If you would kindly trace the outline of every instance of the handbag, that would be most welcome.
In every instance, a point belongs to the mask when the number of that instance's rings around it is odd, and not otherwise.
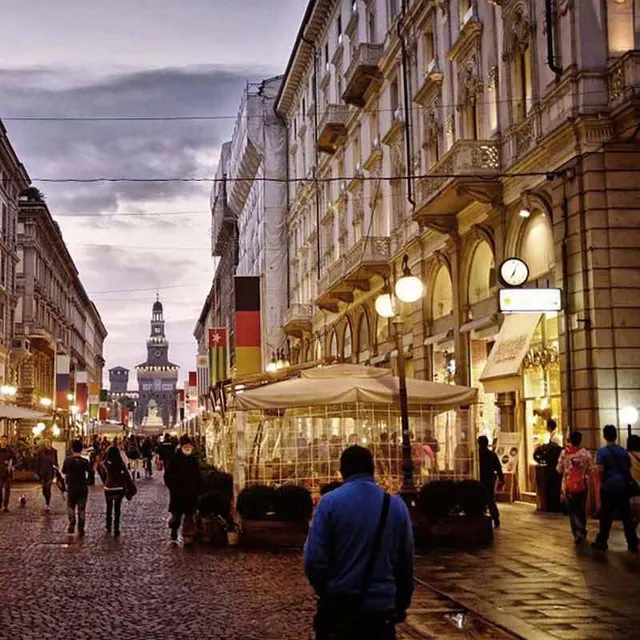
[[[103,463],[99,462],[97,465],[97,471],[103,485],[105,484],[107,477],[107,472],[105,467]]]
[[[611,456],[618,471],[619,471],[626,483],[627,493],[629,498],[640,496],[640,487],[631,474],[630,470],[625,473],[615,455],[610,451]]]
[[[363,576],[359,594],[322,594],[318,599],[317,610],[314,620],[314,629],[318,635],[331,631],[346,632],[353,629],[358,625],[359,617],[367,595],[373,575],[373,571],[379,552],[382,535],[386,524],[390,503],[390,495],[385,492],[383,498],[383,505],[367,563]]]
[[[128,502],[136,495],[137,491],[137,487],[127,471],[126,478],[124,484],[124,495]]]

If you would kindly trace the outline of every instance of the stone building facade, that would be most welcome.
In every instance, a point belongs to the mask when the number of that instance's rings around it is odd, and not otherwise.
[[[134,419],[135,425],[142,425],[145,417],[157,417],[161,419],[164,427],[172,427],[177,418],[176,405],[176,388],[178,377],[179,367],[169,361],[169,342],[166,336],[162,302],[158,299],[153,303],[150,327],[150,335],[147,341],[147,357],[145,362],[136,366],[138,386],[138,400]]]
[[[43,398],[53,399],[55,383],[55,355],[70,355],[71,378],[73,382],[76,372],[87,372],[88,383],[102,384],[104,362],[103,347],[107,332],[97,309],[86,293],[73,260],[64,242],[59,226],[54,220],[45,201],[36,190],[29,189],[20,196],[17,230],[17,252],[18,260],[16,268],[15,349],[19,356],[17,371],[18,403],[29,407],[43,409],[39,402]]]
[[[618,423],[624,405],[640,405],[640,215],[639,154],[640,9],[638,0],[556,1],[547,17],[545,0],[354,0],[312,0],[309,4],[276,101],[276,112],[287,122],[289,174],[289,301],[284,323],[294,361],[307,362],[332,358],[395,367],[391,324],[375,315],[374,302],[388,277],[393,283],[405,254],[427,288],[423,301],[401,308],[408,376],[477,386],[480,391],[479,431],[521,434],[520,489],[530,489],[534,447],[544,441],[545,418],[554,417],[564,432],[580,427],[590,448],[600,444],[599,427],[608,422]],[[563,311],[529,318],[519,326],[528,347],[509,376],[488,376],[487,363],[493,350],[504,348],[510,327],[498,310],[496,269],[510,255],[525,259],[531,271],[527,287],[560,287],[563,293]]]

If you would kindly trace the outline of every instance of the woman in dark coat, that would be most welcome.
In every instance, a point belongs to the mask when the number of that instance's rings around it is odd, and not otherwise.
[[[184,516],[182,532],[185,544],[190,544],[193,538],[195,527],[194,517],[196,512],[201,486],[201,477],[197,458],[193,455],[194,449],[193,443],[188,435],[183,435],[180,440],[180,447],[170,460],[165,471],[164,480],[170,492],[169,512],[172,514],[169,523],[172,540],[177,540],[179,529]]]
[[[53,446],[51,438],[46,437],[44,447],[39,450],[36,463],[36,473],[41,483],[42,493],[45,500],[45,504],[44,508],[45,512],[50,511],[51,488],[55,478],[55,470],[58,466],[57,450]]]
[[[132,481],[130,477],[118,447],[114,445],[107,450],[106,457],[104,464],[106,472],[106,478],[104,483],[104,487],[106,502],[106,529],[110,533],[113,527],[114,536],[120,536],[120,522],[122,501],[125,494],[125,486]]]

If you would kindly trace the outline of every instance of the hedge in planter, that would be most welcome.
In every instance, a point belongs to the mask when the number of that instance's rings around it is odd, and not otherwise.
[[[277,489],[261,485],[254,485],[243,490],[238,497],[237,509],[242,519],[241,543],[246,546],[272,548],[299,547],[304,544],[313,507],[311,495],[307,489],[293,485],[286,485]]]
[[[200,538],[202,542],[220,545],[225,545],[227,538],[226,532],[230,517],[232,505],[231,499],[223,493],[219,492],[212,492],[202,495],[199,502],[198,519]]]
[[[488,495],[483,485],[475,480],[467,480],[459,482],[445,480],[428,483],[423,486],[420,492],[415,528],[417,544],[443,544],[459,546],[487,545],[493,541],[493,531],[490,518],[485,513],[488,503]]]

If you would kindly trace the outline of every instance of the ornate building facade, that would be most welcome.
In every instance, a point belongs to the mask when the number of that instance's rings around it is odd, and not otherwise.
[[[41,399],[53,399],[55,382],[55,355],[70,355],[70,372],[72,382],[78,372],[86,372],[86,382],[101,385],[104,365],[103,347],[107,332],[97,309],[86,293],[73,260],[64,242],[59,226],[54,220],[44,199],[35,189],[29,189],[20,196],[17,232],[17,244],[15,334],[14,344],[18,365],[17,370],[18,404],[42,410]]]
[[[159,299],[153,304],[150,326],[150,335],[147,341],[147,357],[145,362],[136,366],[138,386],[138,400],[135,417],[135,425],[143,425],[144,418],[157,416],[162,421],[164,428],[173,426],[177,418],[176,405],[176,389],[179,367],[169,361],[169,342],[165,333],[165,323],[163,313],[163,306]]]
[[[638,0],[608,0],[598,3],[557,0],[547,16],[545,0],[312,0],[309,4],[276,101],[276,111],[287,122],[289,175],[289,302],[283,325],[295,361],[308,362],[329,358],[396,367],[391,323],[375,315],[374,301],[388,279],[397,277],[404,255],[427,287],[423,300],[400,310],[409,376],[477,386],[480,391],[481,430],[492,435],[501,430],[521,435],[520,488],[530,488],[534,448],[543,441],[545,418],[554,417],[563,429],[581,428],[588,446],[598,446],[600,425],[619,422],[624,405],[640,406],[640,254],[637,247],[640,238],[639,127],[640,27]],[[563,293],[563,310],[510,326],[498,311],[496,268],[510,255],[528,262],[530,287],[560,287]],[[523,332],[528,349],[509,376],[487,375],[487,362],[493,350],[505,348],[510,330]]]

